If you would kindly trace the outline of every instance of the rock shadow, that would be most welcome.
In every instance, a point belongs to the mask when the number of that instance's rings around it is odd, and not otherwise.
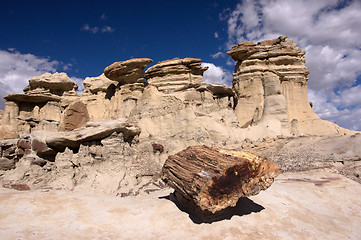
[[[158,197],[161,199],[166,199],[171,201],[183,212],[187,213],[192,221],[196,224],[208,223],[209,224],[214,222],[226,220],[230,220],[234,216],[242,216],[250,214],[259,212],[266,208],[254,202],[250,199],[245,197],[246,198],[240,198],[237,203],[235,207],[229,207],[215,213],[214,214],[208,211],[203,211],[195,204],[190,200],[186,199],[180,194],[175,191],[169,195],[162,197]]]

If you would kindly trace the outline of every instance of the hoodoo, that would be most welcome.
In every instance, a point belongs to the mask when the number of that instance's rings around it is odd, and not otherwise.
[[[241,126],[246,127],[250,125],[266,124],[270,127],[275,127],[295,135],[303,135],[307,134],[316,135],[324,135],[351,132],[346,129],[340,127],[330,122],[322,120],[314,113],[308,100],[307,89],[307,77],[309,70],[305,65],[305,51],[303,51],[291,40],[286,40],[287,36],[281,36],[276,39],[263,41],[256,44],[252,42],[244,42],[232,47],[228,54],[237,62],[234,73],[233,86],[238,98],[238,103],[235,112]]]

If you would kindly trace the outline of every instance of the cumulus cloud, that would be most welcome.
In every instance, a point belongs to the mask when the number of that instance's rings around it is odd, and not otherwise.
[[[210,83],[217,84],[219,84],[231,86],[232,82],[232,73],[231,73],[227,70],[222,68],[222,67],[217,66],[212,63],[202,63],[202,67],[208,67],[208,70],[204,72],[203,77],[203,81]]]
[[[60,63],[57,61],[46,58],[38,57],[32,54],[22,54],[17,51],[13,49],[8,50],[10,51],[0,50],[0,108],[3,108],[5,100],[2,98],[6,95],[10,93],[22,93],[23,88],[24,88],[28,85],[28,81],[31,77],[40,75],[46,72],[55,72]]]
[[[32,54],[22,54],[14,49],[10,49],[6,50],[0,50],[0,109],[3,109],[5,101],[3,98],[6,95],[12,93],[23,93],[23,89],[28,85],[28,80],[35,76],[39,76],[46,72],[54,73],[59,69],[65,70],[70,68],[73,64],[64,64],[58,61],[49,59],[50,58],[39,57]],[[83,79],[76,77],[71,77],[72,80],[79,86],[78,91],[79,92],[83,91],[84,88],[83,83]]]
[[[218,32],[215,32],[214,35],[214,37],[218,39],[219,37],[219,36]]]
[[[92,27],[88,24],[87,23],[82,26],[81,30],[95,34],[98,33],[111,33],[115,31],[115,29],[109,26],[104,26],[101,28],[97,26]]]
[[[315,103],[315,112],[322,118],[329,120],[347,128],[361,130],[360,111],[361,113],[360,98],[355,93],[361,89],[357,79],[361,74],[361,33],[359,29],[361,22],[359,15],[361,11],[361,2],[357,0],[320,0],[316,1],[310,0],[275,0],[271,1],[265,0],[244,0],[232,10],[223,12],[222,19],[228,22],[228,40],[225,45],[227,49],[240,42],[247,41],[256,42],[277,37],[281,35],[286,35],[297,43],[302,49],[306,50],[306,66],[310,67],[309,83],[309,99]]]

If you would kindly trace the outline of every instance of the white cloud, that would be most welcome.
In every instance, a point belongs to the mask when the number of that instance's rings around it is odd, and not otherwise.
[[[228,18],[223,12],[222,19],[227,20],[228,28],[228,40],[225,45],[229,49],[234,45],[240,42],[247,41],[257,42],[262,40],[275,38],[281,35],[286,35],[297,43],[299,47],[306,51],[306,66],[310,67],[309,83],[309,96],[315,104],[315,112],[322,118],[332,121],[349,128],[361,130],[360,114],[361,110],[360,98],[357,94],[361,89],[361,85],[357,85],[357,77],[361,75],[361,33],[359,29],[361,25],[361,19],[359,15],[361,11],[361,1],[357,0],[346,1],[342,0],[275,0],[271,1],[265,0],[244,0],[232,11],[226,11]]]
[[[30,54],[22,54],[17,51],[13,49],[9,51],[0,50],[0,108],[4,108],[3,107],[5,100],[2,98],[6,95],[12,93],[22,93],[22,90],[28,85],[28,81],[31,77],[40,75],[46,72],[55,72],[59,65],[58,61],[51,60],[47,58],[38,57],[34,55]]]
[[[203,77],[203,81],[210,83],[217,84],[219,84],[231,86],[232,84],[232,73],[231,73],[227,70],[222,68],[222,67],[217,66],[212,63],[202,63],[202,67],[208,67],[208,70],[204,72]]]
[[[115,31],[115,29],[109,26],[104,26],[101,28],[97,26],[91,27],[90,26],[90,25],[86,23],[82,26],[81,30],[95,34],[99,32],[104,33],[111,33]]]
[[[73,65],[71,64],[64,64],[58,61],[49,59],[50,58],[39,57],[32,54],[22,54],[14,49],[9,49],[8,51],[0,50],[0,109],[3,109],[5,101],[3,98],[6,95],[12,93],[23,93],[23,89],[28,85],[28,80],[35,76],[39,76],[46,72],[54,73],[59,69],[67,69]],[[83,79],[75,77],[71,77],[72,80],[79,85],[78,91],[82,91],[84,87],[82,83]]]
[[[215,32],[214,35],[214,37],[218,39],[219,37],[219,36],[218,32]]]
[[[216,59],[220,57],[224,57],[226,55],[222,52],[218,52],[216,53],[211,55],[212,57],[212,58]]]

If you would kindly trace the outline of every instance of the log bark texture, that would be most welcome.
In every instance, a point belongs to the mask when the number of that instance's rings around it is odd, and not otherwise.
[[[191,200],[203,211],[207,211],[214,213],[228,207],[234,207],[237,203],[240,197],[245,197],[258,194],[261,190],[265,190],[273,183],[274,179],[281,171],[277,164],[272,161],[252,153],[241,151],[229,150],[217,147],[201,145],[203,146],[191,146],[174,155],[170,155],[163,166],[162,173],[162,177],[163,181],[173,188],[185,198]]]

